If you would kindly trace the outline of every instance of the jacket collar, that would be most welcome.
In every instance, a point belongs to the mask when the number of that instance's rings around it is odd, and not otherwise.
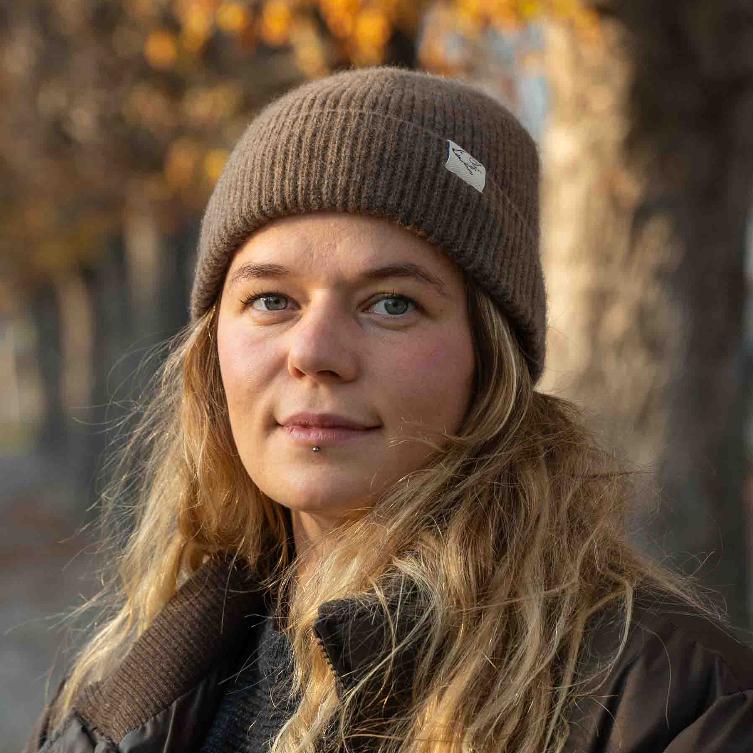
[[[74,705],[76,712],[93,728],[110,740],[118,741],[129,731],[138,728],[194,688],[239,647],[251,628],[269,612],[256,572],[242,560],[226,555],[217,555],[206,562],[180,587],[110,675],[83,688]],[[338,691],[341,695],[361,680],[392,643],[392,623],[398,641],[405,637],[414,624],[415,614],[411,592],[405,592],[398,601],[390,605],[390,616],[380,606],[349,598],[329,601],[321,605],[314,632],[335,675]],[[398,710],[410,695],[415,652],[406,647],[399,655],[389,676],[376,674],[358,690],[362,717],[379,723]]]

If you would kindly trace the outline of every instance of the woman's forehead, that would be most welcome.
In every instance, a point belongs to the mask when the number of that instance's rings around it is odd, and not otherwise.
[[[336,272],[341,269],[363,274],[387,266],[417,267],[419,275],[422,268],[428,278],[433,278],[434,284],[441,288],[442,279],[454,276],[462,278],[462,272],[455,262],[438,247],[413,231],[385,218],[359,214],[323,212],[287,216],[270,221],[247,238],[238,249],[228,271],[233,274],[241,265],[256,262],[259,266],[268,265],[272,271],[276,266],[284,267],[292,274]]]

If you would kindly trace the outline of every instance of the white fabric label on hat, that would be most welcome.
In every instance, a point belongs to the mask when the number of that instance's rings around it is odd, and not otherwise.
[[[444,166],[450,171],[457,175],[478,191],[482,193],[485,185],[485,177],[486,171],[484,165],[473,157],[466,151],[452,140],[448,139],[448,157]]]

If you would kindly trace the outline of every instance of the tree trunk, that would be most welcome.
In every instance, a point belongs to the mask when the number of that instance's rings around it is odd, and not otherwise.
[[[163,335],[161,316],[163,297],[163,243],[154,207],[134,180],[127,194],[124,210],[123,239],[127,276],[127,288],[131,313],[130,328],[139,345],[150,345]]]
[[[101,261],[97,266],[84,272],[83,279],[89,293],[94,312],[94,324],[92,342],[92,408],[91,413],[92,429],[87,435],[87,458],[89,466],[84,475],[89,479],[87,495],[82,497],[88,510],[95,501],[107,480],[106,475],[102,473],[108,443],[117,441],[116,431],[125,412],[129,409],[132,396],[129,386],[129,376],[132,370],[130,349],[131,339],[128,324],[129,307],[128,290],[124,284],[127,274],[123,238],[117,235],[104,247]],[[93,520],[98,511],[91,507],[90,513]]]
[[[37,434],[37,450],[50,459],[65,462],[68,445],[68,422],[63,403],[62,383],[61,376],[63,360],[61,337],[61,321],[59,303],[55,284],[51,279],[39,285],[31,299],[30,308],[35,326],[36,342],[36,359],[39,379],[42,408],[40,412],[40,422]]]
[[[86,273],[81,266],[62,275],[56,285],[60,316],[60,331],[62,358],[60,374],[62,401],[69,424],[66,450],[69,470],[83,498],[91,482],[87,434],[91,429],[93,409],[93,396],[94,359],[93,355],[95,319],[92,296],[85,280]]]
[[[543,146],[546,169],[543,188],[544,258],[550,304],[549,356],[543,388],[566,395],[585,407],[604,441],[647,471],[658,483],[659,501],[642,498],[639,542],[651,551],[667,551],[683,569],[695,570],[705,557],[709,558],[698,577],[721,592],[734,622],[743,627],[749,620],[743,493],[746,399],[743,365],[743,333],[745,224],[750,209],[753,178],[753,20],[734,16],[734,2],[649,4],[641,1],[611,11],[616,16],[603,18],[603,43],[580,40],[572,30],[552,25],[547,30],[553,105],[550,127]]]

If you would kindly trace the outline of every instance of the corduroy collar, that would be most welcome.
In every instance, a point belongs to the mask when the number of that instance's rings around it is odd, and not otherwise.
[[[181,586],[148,628],[134,643],[116,669],[107,678],[84,687],[74,704],[75,711],[93,728],[111,740],[118,741],[129,731],[139,728],[193,688],[240,645],[253,626],[269,612],[256,572],[242,560],[223,555],[211,558]],[[363,679],[366,673],[391,645],[393,627],[399,642],[413,626],[416,612],[411,609],[411,592],[406,592],[390,608],[388,616],[381,607],[353,599],[332,600],[321,605],[314,629],[317,638],[334,673],[340,695]],[[360,690],[361,710],[370,730],[400,709],[409,698],[415,657],[410,648],[399,653],[389,676],[375,674]]]

